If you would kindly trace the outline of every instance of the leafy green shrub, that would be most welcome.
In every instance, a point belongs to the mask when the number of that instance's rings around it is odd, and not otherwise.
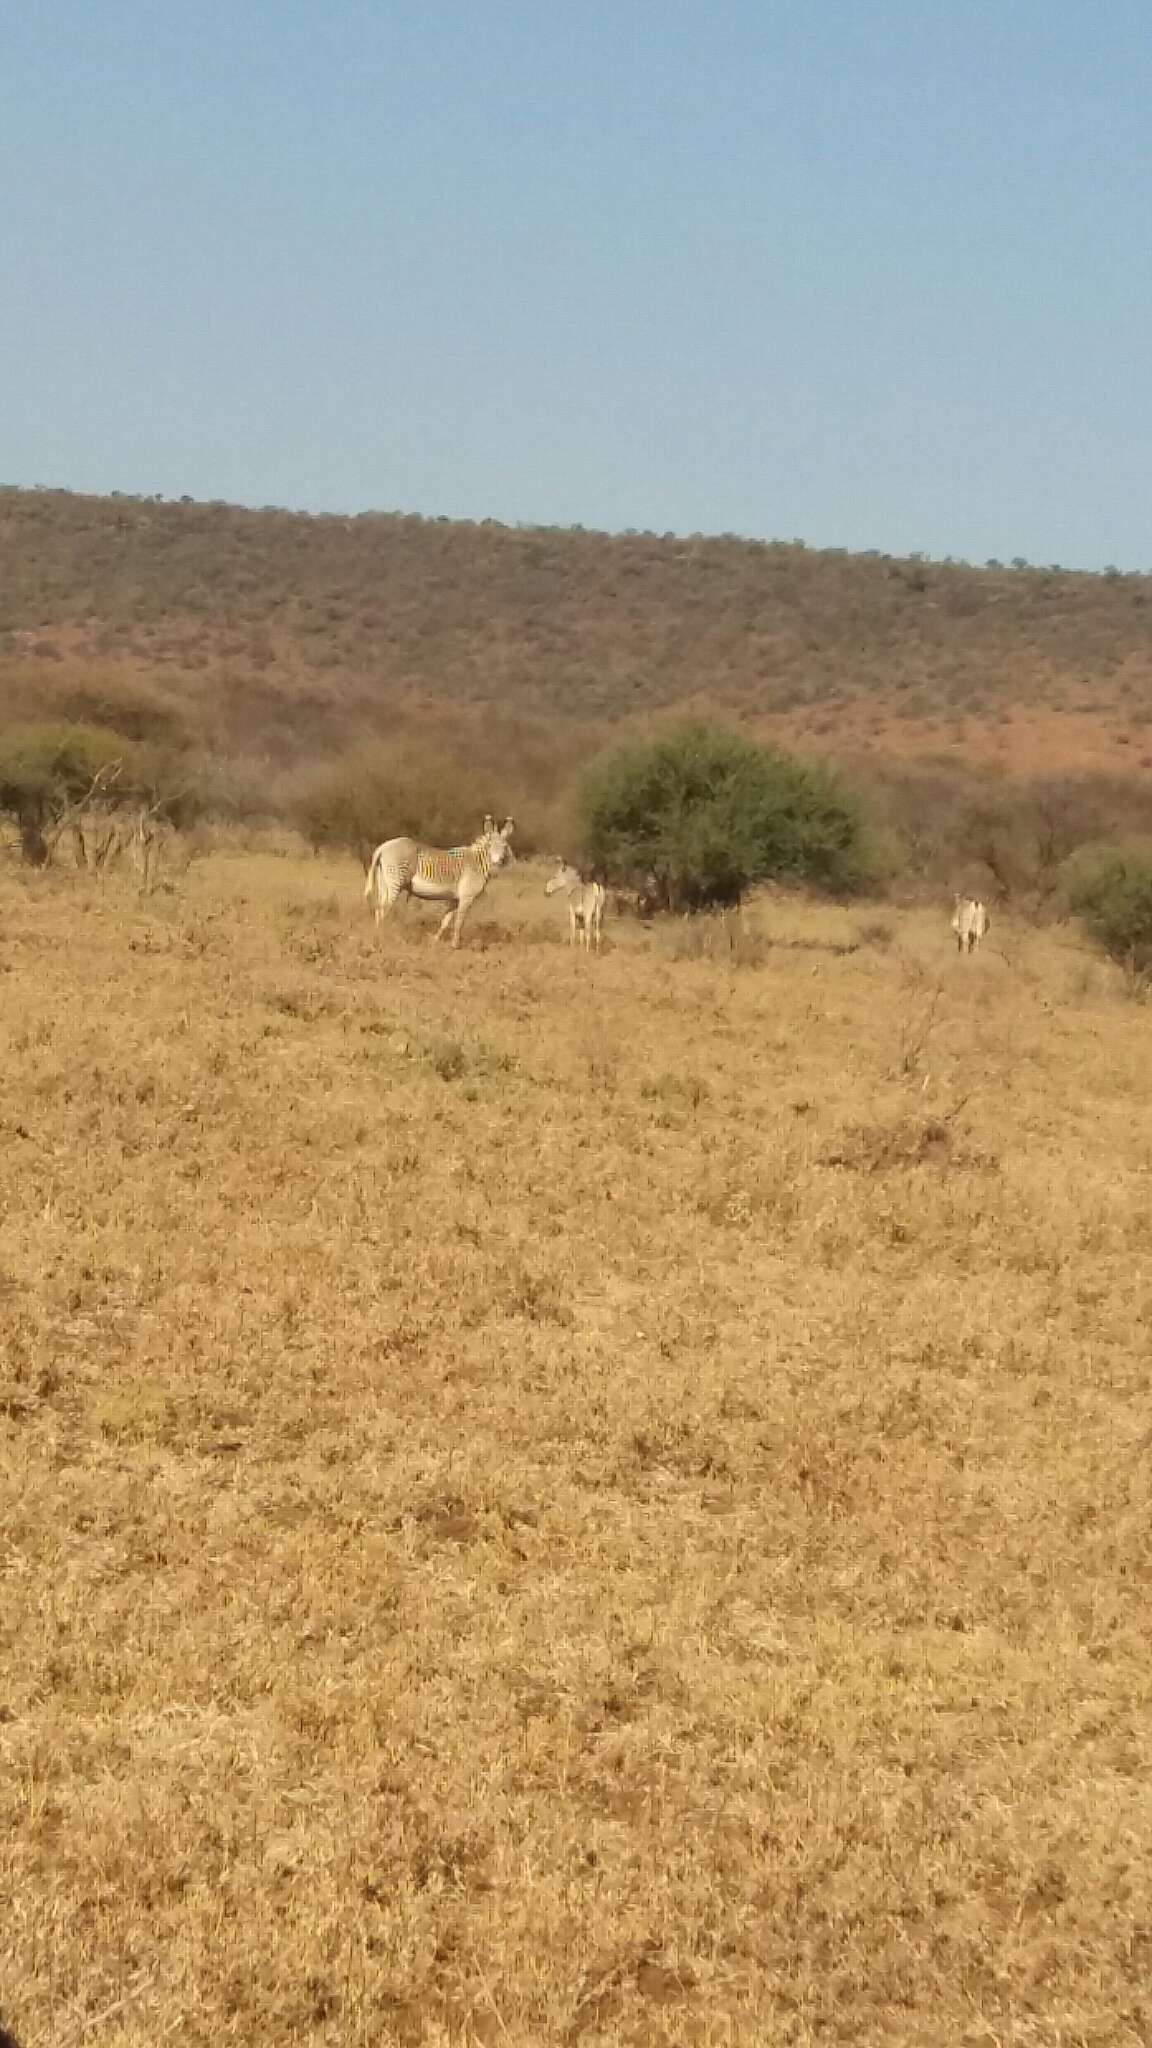
[[[1141,984],[1152,980],[1152,849],[1144,848],[1130,851],[1116,849],[1102,850],[1069,878],[1068,889],[1070,905],[1080,915],[1090,935],[1112,959],[1122,964]]]
[[[867,877],[862,822],[854,801],[823,772],[722,728],[694,724],[652,741],[630,744],[608,755],[592,771],[582,791],[583,828],[588,861],[611,882],[637,885],[650,875],[666,908],[687,910],[736,902],[751,885],[769,879],[810,883],[830,891],[852,891]]]

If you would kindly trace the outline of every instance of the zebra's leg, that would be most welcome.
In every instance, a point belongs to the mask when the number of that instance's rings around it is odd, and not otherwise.
[[[449,928],[458,917],[459,913],[459,905],[454,905],[445,915],[434,934],[433,943],[438,943],[447,933]],[[453,944],[458,941],[454,936]]]
[[[452,941],[454,949],[459,946],[464,921],[474,902],[483,892],[487,879],[486,875],[477,885],[466,873],[461,879],[458,889],[456,909],[449,915],[455,918]]]
[[[478,888],[468,889],[462,885],[458,898],[458,902],[455,914],[455,923],[452,942],[454,947],[459,947],[464,921],[477,897],[483,893],[483,884]]]
[[[378,928],[394,910],[397,902],[403,892],[401,884],[394,882],[382,883],[378,878],[374,903],[374,918]]]
[[[570,934],[569,941],[570,947],[575,946],[577,938],[577,914],[574,907],[570,905],[569,911],[570,925]]]

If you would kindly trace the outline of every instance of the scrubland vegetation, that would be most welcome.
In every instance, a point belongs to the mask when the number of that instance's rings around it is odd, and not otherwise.
[[[576,850],[575,787],[582,769],[605,751],[701,716],[831,764],[883,829],[872,836],[880,876],[947,887],[970,885],[1041,908],[1057,891],[1057,869],[1079,846],[1152,833],[1152,617],[1148,577],[849,555],[790,543],[472,525],[383,514],[344,518],[10,488],[0,493],[0,735],[33,725],[106,731],[164,765],[160,787],[219,818],[298,824],[316,845],[362,847],[389,821],[453,843],[472,833],[485,809],[516,812],[521,846]]]
[[[941,910],[759,898],[741,918],[611,923],[602,960],[569,954],[562,915],[527,862],[492,885],[461,954],[436,953],[419,909],[374,935],[355,861],[254,845],[209,851],[176,888],[10,865],[0,876],[3,1371],[0,1383],[0,2017],[23,2048],[194,2044],[655,2043],[1143,2044],[1152,2032],[1148,1420],[1152,1226],[1146,1010],[1074,929],[998,920],[979,956],[958,960]]]
[[[466,727],[500,709],[543,736],[702,708],[737,718],[802,749],[892,755],[965,752],[1023,773],[1088,769],[1146,778],[1152,753],[1152,578],[1088,575],[1054,567],[985,567],[808,549],[800,543],[500,527],[374,514],[342,519],[214,505],[0,490],[0,720],[56,715],[100,724],[104,704],[134,692],[135,737],[183,732],[261,772],[380,737],[390,740],[438,700]]]

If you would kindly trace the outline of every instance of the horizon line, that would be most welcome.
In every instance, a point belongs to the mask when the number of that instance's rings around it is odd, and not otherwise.
[[[801,536],[786,538],[723,529],[708,531],[701,529],[607,528],[573,521],[567,524],[424,512],[370,506],[357,511],[339,511],[226,498],[200,498],[187,493],[117,489],[91,491],[64,484],[0,481],[0,493],[74,497],[103,503],[122,502],[229,511],[349,524],[364,520],[381,519],[474,528],[493,527],[508,533],[575,534],[606,541],[647,540],[668,543],[738,546],[879,561],[943,569],[959,569],[983,575],[1000,573],[1058,575],[1110,580],[1152,579],[1152,569],[1124,569],[1111,563],[1095,569],[1054,562],[1034,562],[1020,554],[1007,559],[991,557],[980,563],[965,556],[937,555],[921,550],[899,553],[877,547],[853,548],[841,544],[813,542]]]

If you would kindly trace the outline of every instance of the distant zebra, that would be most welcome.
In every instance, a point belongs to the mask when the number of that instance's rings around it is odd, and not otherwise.
[[[956,937],[958,952],[972,953],[990,928],[990,920],[982,900],[956,895],[951,928]]]
[[[485,889],[492,873],[511,858],[512,817],[497,829],[491,817],[485,817],[483,830],[469,846],[450,849],[432,848],[405,836],[380,844],[373,853],[366,880],[365,896],[372,905],[376,922],[380,923],[402,894],[451,905],[436,932],[437,941],[452,927],[452,945],[458,946],[465,915]]]
[[[614,909],[621,914],[633,915],[646,923],[662,909],[666,908],[665,894],[655,873],[647,872],[636,886],[617,886],[612,893]]]
[[[561,891],[567,896],[570,922],[570,944],[576,944],[578,930],[584,948],[600,950],[602,939],[602,925],[606,896],[606,889],[598,881],[585,881],[576,868],[558,856],[555,873],[546,885],[545,894],[549,896]]]

